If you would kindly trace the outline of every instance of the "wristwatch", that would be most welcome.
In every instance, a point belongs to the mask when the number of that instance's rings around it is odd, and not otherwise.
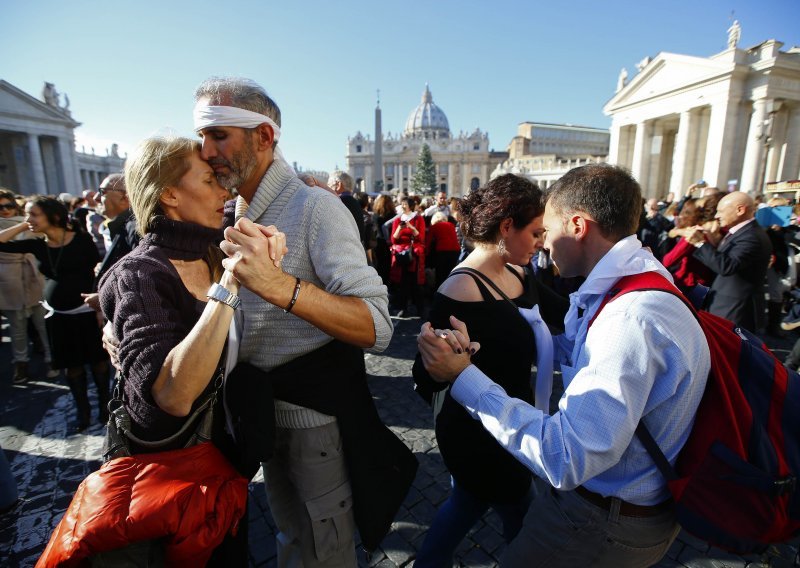
[[[207,293],[207,297],[211,300],[217,301],[225,304],[231,307],[235,310],[241,305],[241,301],[238,295],[232,293],[224,287],[217,283],[213,283],[210,287]]]

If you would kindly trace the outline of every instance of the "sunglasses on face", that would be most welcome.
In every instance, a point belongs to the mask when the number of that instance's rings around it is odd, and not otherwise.
[[[17,208],[18,207],[14,204],[9,203],[7,204],[0,204],[0,210],[16,210]]]
[[[124,191],[120,189],[110,188],[98,188],[97,193],[98,197],[101,197],[106,194],[112,192],[123,192],[124,194]]]

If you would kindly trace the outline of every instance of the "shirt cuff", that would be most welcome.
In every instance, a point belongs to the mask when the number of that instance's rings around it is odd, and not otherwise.
[[[479,397],[495,383],[490,379],[479,369],[475,365],[471,364],[458,375],[451,388],[451,396],[460,404],[469,408],[476,408]]]

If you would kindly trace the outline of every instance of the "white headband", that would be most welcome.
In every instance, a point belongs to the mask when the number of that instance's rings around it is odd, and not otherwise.
[[[272,127],[274,134],[274,141],[278,142],[281,132],[280,127],[268,116],[258,113],[235,107],[227,106],[208,106],[199,104],[195,106],[193,114],[194,118],[194,128],[198,132],[206,128],[218,126],[230,126],[244,128],[254,128],[261,124],[265,123]]]

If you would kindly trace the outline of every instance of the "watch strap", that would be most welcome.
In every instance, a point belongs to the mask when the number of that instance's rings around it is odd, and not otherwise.
[[[210,287],[207,293],[207,297],[211,300],[217,301],[225,304],[231,307],[235,310],[241,305],[241,300],[238,295],[234,294],[218,283],[213,283]]]

